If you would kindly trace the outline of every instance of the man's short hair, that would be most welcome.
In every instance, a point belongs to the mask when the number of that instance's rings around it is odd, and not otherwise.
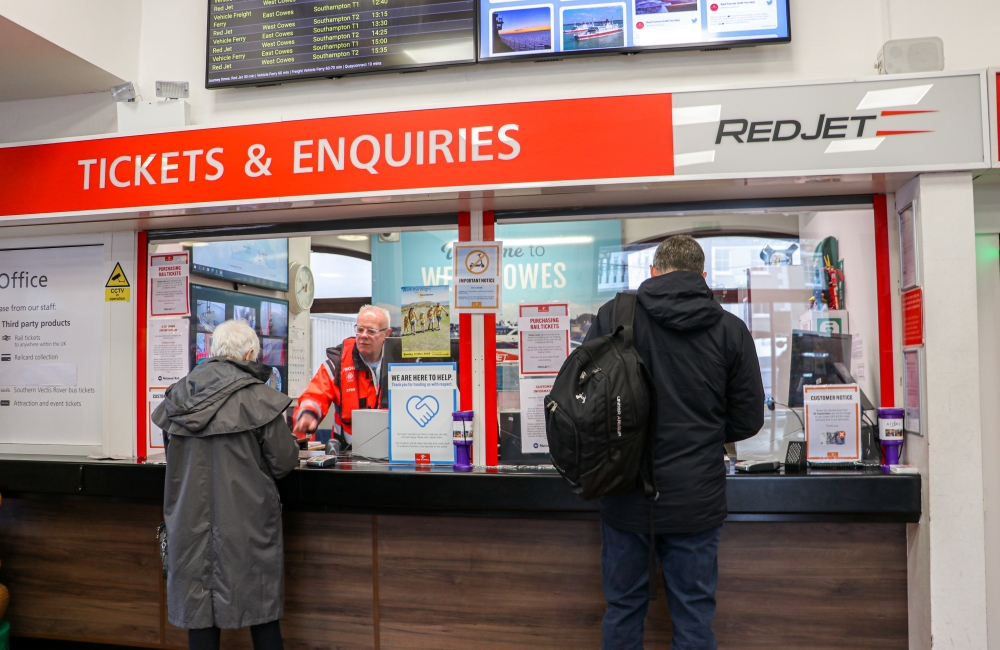
[[[389,327],[391,323],[391,316],[389,311],[383,307],[369,304],[361,307],[358,313],[359,318],[364,312],[373,312],[384,318],[385,326]]]
[[[688,271],[700,274],[705,271],[705,256],[704,251],[698,242],[692,237],[685,235],[676,235],[668,238],[659,244],[653,257],[653,267],[660,273],[665,273],[673,271]]]
[[[246,320],[228,320],[217,326],[212,334],[211,343],[211,356],[227,358],[241,361],[245,359],[247,352],[252,352],[250,360],[256,360],[260,351],[260,345],[258,336]]]

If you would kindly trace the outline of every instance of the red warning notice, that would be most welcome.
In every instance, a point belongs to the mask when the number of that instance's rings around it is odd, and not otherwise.
[[[922,291],[919,287],[902,293],[902,312],[903,346],[916,346],[923,345]]]

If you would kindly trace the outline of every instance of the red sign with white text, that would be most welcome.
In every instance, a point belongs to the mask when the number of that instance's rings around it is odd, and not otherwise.
[[[923,345],[922,293],[921,288],[915,288],[902,293],[902,312],[903,346],[916,346]]]
[[[673,175],[673,147],[670,94],[645,95],[503,104],[301,120],[241,126],[195,128],[160,134],[133,135],[0,148],[0,216],[81,212],[116,212],[159,207],[223,204],[338,195],[394,193],[416,190],[471,189],[577,181],[658,177]]]

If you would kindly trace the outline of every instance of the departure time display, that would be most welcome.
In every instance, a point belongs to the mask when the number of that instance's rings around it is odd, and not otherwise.
[[[237,1],[209,0],[206,88],[242,85],[259,85],[319,77],[336,77],[355,73],[419,68],[475,61],[474,29],[475,13],[474,0],[245,0]]]

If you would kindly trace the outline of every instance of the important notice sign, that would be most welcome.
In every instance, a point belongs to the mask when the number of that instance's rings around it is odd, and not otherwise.
[[[0,274],[0,443],[94,445],[102,444],[102,344],[105,304],[102,290],[107,280],[103,245],[56,248],[3,250]]]
[[[499,313],[502,307],[502,242],[491,241],[489,242],[455,242],[454,247],[453,289],[454,293],[453,305],[455,309],[467,313]]]

